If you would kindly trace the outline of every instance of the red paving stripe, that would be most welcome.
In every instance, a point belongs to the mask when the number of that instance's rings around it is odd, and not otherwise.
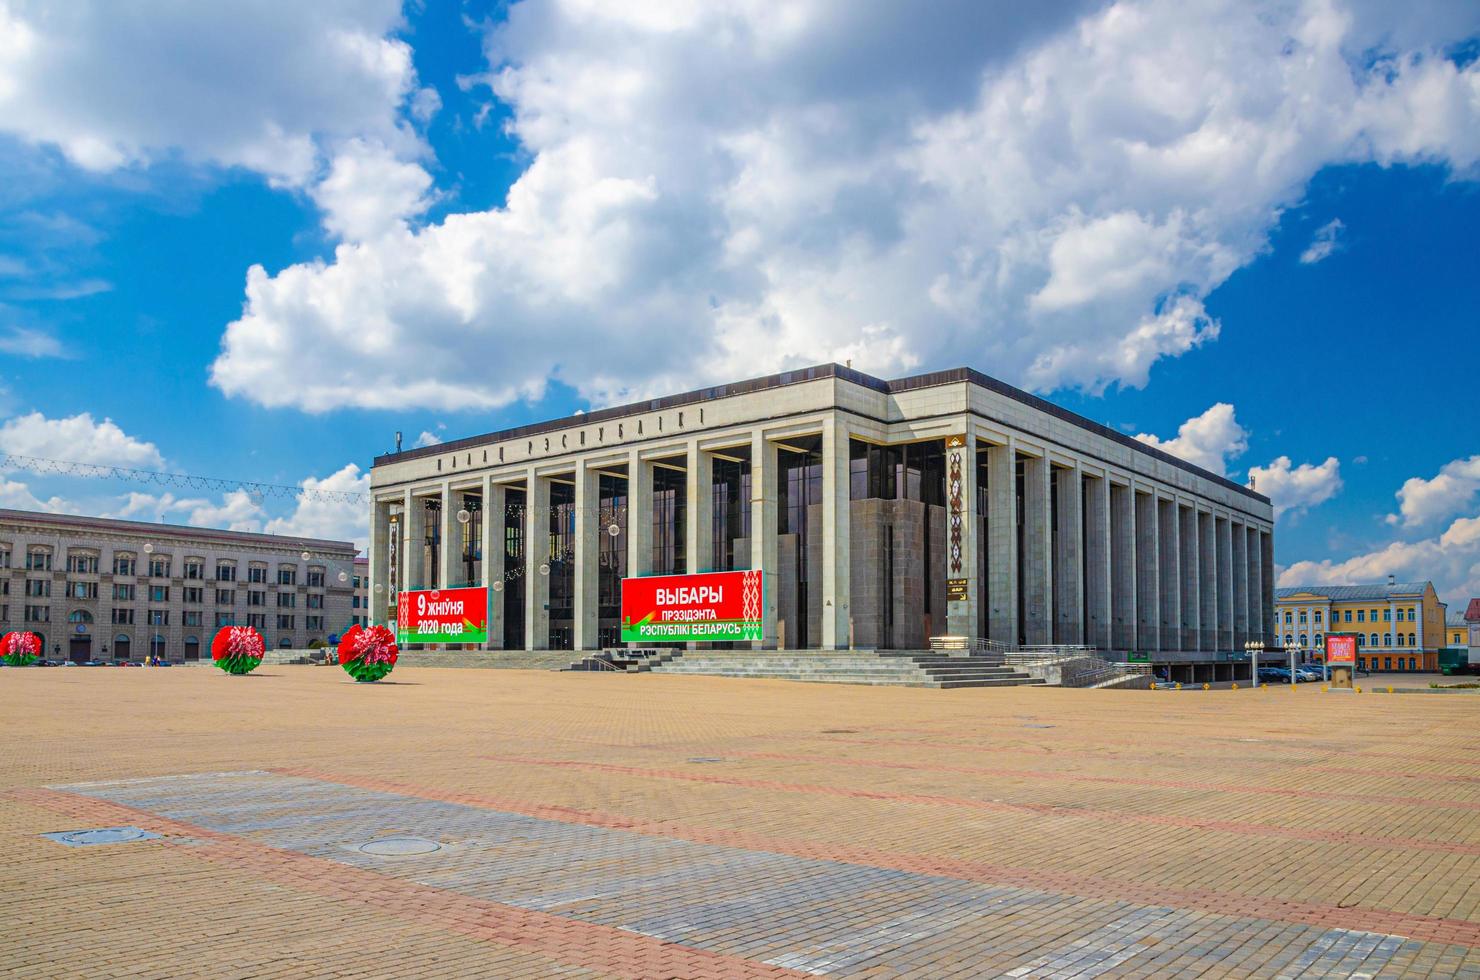
[[[539,767],[569,769],[766,790],[879,801],[968,808],[996,812],[1011,812],[1229,833],[1251,837],[1266,837],[1358,846],[1430,851],[1467,856],[1480,856],[1480,845],[1450,843],[1416,838],[1385,837],[1335,830],[1324,830],[1099,809],[1068,808],[1050,804],[1015,803],[927,794],[897,793],[818,784],[808,784],[637,767],[595,762],[494,755],[483,755],[489,761]]]
[[[589,826],[713,845],[944,877],[998,887],[1013,887],[1090,899],[1201,911],[1228,916],[1371,932],[1420,940],[1480,947],[1480,922],[1358,906],[1348,907],[1295,900],[1241,895],[1233,892],[1154,885],[1070,872],[989,864],[934,855],[899,852],[655,821],[602,812],[459,792],[373,777],[329,773],[303,768],[281,768],[270,771],[369,790]]]
[[[1332,800],[1480,811],[1480,802],[1256,786],[1219,784],[1206,782],[1126,777],[1108,777],[1067,773],[957,766],[824,756],[769,753],[727,752],[730,757],[818,764],[933,772],[1072,782],[1079,782],[1233,793],[1261,794],[1320,800]]]
[[[1115,751],[1099,751],[1093,748],[1077,747],[1071,752],[1050,749],[1030,743],[1015,742],[1010,745],[1013,752],[1065,756],[1089,756],[1120,761],[1138,760],[1162,763],[1171,762],[1205,766],[1290,764],[1290,754],[1268,755],[1189,756],[1184,754],[1140,754]],[[801,741],[817,741],[827,744],[836,744],[914,748],[957,753],[987,753],[1000,750],[1003,744],[950,742],[906,741],[890,739],[826,737],[808,734],[790,735],[764,735],[752,736],[758,740],[790,742]],[[1348,774],[1472,784],[1480,784],[1480,776],[1474,776],[1377,769],[1319,766],[1309,766],[1299,769],[1303,773]],[[1476,764],[1461,760],[1451,760],[1467,765]],[[667,748],[656,745],[632,747]]]
[[[10,792],[11,797],[96,825],[134,825],[166,836],[162,843],[174,853],[257,874],[279,885],[387,913],[432,928],[544,956],[561,963],[629,977],[803,977],[808,975],[733,956],[710,952],[619,929],[479,899],[315,857],[260,844],[123,805],[48,789],[17,789]],[[190,838],[189,843],[171,837]]]

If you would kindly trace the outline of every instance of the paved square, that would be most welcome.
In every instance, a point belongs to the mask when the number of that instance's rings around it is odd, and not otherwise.
[[[401,668],[386,685],[355,685],[333,668],[267,667],[243,679],[204,668],[0,670],[0,890],[8,914],[0,935],[0,976],[999,976],[1480,977],[1480,698],[1467,695],[1323,694],[1317,687],[1205,692],[1082,691],[1020,688],[943,691],[683,677]],[[42,836],[110,828],[133,832],[59,840]]]

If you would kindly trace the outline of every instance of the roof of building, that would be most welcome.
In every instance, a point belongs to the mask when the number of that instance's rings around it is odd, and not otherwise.
[[[1133,438],[1120,431],[1087,418],[1040,397],[969,368],[950,369],[887,381],[835,363],[809,367],[584,413],[577,419],[564,417],[375,457],[371,466],[378,466],[472,448],[489,442],[523,438],[568,428],[574,425],[597,423],[635,415],[834,377],[886,394],[966,382],[975,384],[1105,438],[1236,491],[1262,503],[1269,503],[1269,498],[1245,486]]]
[[[1467,628],[1468,624],[1462,618],[1451,617],[1446,620],[1446,628]]]
[[[1464,619],[1468,622],[1480,622],[1480,598],[1472,598],[1470,601],[1464,614]]]
[[[5,509],[0,509],[0,522],[13,522],[34,525],[62,526],[76,529],[80,532],[106,535],[111,534],[220,542],[228,544],[301,550],[357,551],[355,543],[345,541],[196,527],[105,518]]]
[[[1298,594],[1312,594],[1325,597],[1333,601],[1385,600],[1391,597],[1403,596],[1408,597],[1424,593],[1431,583],[1426,581],[1413,583],[1358,585],[1309,585],[1275,589],[1275,600],[1287,599]]]

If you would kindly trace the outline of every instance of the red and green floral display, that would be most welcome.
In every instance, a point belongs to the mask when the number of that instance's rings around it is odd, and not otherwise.
[[[261,664],[265,650],[263,638],[251,627],[227,626],[218,631],[211,644],[212,657],[216,666],[229,674],[244,675],[254,670]]]
[[[337,648],[340,665],[358,682],[372,682],[380,680],[390,673],[399,657],[394,634],[384,626],[374,626],[367,628],[355,624],[341,638]]]
[[[0,641],[0,659],[8,666],[25,666],[34,663],[39,657],[41,650],[41,642],[34,633],[19,631],[15,631],[6,634]]]

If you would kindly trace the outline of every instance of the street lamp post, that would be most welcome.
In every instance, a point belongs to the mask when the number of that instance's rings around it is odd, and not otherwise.
[[[1256,689],[1259,685],[1258,671],[1259,667],[1259,657],[1264,648],[1263,641],[1249,641],[1245,643],[1245,649],[1252,659],[1251,676],[1251,682]]]
[[[1290,682],[1293,689],[1297,681],[1296,672],[1296,660],[1302,649],[1298,641],[1288,648],[1290,667]]]

